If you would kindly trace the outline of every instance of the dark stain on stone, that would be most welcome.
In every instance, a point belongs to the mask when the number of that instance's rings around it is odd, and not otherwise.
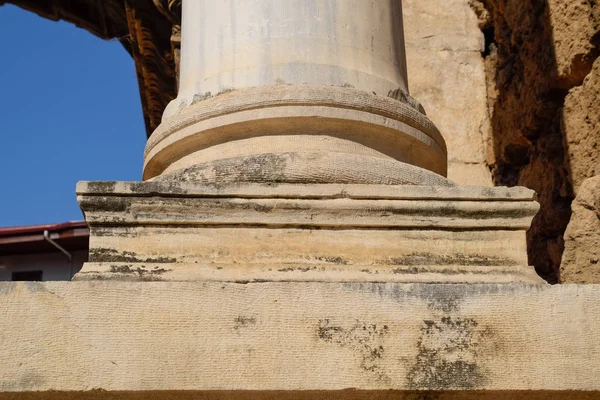
[[[400,303],[404,303],[408,300],[415,298],[425,302],[430,310],[446,312],[457,311],[465,296],[469,294],[465,292],[463,285],[436,284],[420,285],[407,285],[376,283],[368,283],[348,282],[343,285],[349,290],[370,292],[383,298],[388,298]],[[494,284],[490,287],[496,287]]]
[[[419,285],[411,285],[408,290],[400,290],[401,285],[394,285],[393,293],[396,298],[415,297],[427,302],[428,308],[434,311],[441,311],[445,313],[459,311],[461,303],[467,298],[473,299],[482,296],[486,297],[501,292],[508,292],[512,293],[521,291],[523,287],[527,287],[529,292],[530,290],[541,291],[546,290],[550,288],[542,285],[520,285],[516,284],[508,285],[482,284],[461,284],[457,285],[449,284],[421,284]]]
[[[357,320],[351,326],[344,326],[334,323],[329,319],[321,319],[318,324],[316,333],[319,340],[346,348],[350,348],[359,354],[360,368],[375,375],[377,380],[383,382],[390,383],[391,379],[380,365],[380,361],[385,354],[385,349],[383,345],[384,337],[389,333],[389,329],[387,325],[368,324]]]
[[[7,295],[13,292],[16,288],[18,284],[17,282],[2,282],[0,285],[0,295]]]
[[[244,328],[246,328],[252,325],[256,325],[256,318],[252,317],[238,316],[234,321],[234,330],[238,330]]]
[[[285,173],[288,162],[294,158],[296,154],[290,153],[284,153],[274,154],[270,153],[240,157],[236,157],[224,159],[203,163],[162,175],[156,178],[159,181],[170,181],[185,182],[192,181],[198,183],[210,183],[216,181],[224,184],[238,182],[249,182],[266,184],[273,183],[281,183],[285,182],[296,183],[293,179],[291,180],[286,177]],[[296,177],[302,181],[301,177]]]
[[[207,92],[203,94],[195,94],[192,101],[192,105],[196,104],[200,102],[208,99],[213,97],[211,93],[212,92]]]
[[[450,265],[473,266],[511,266],[517,264],[512,260],[503,258],[486,256],[477,254],[464,254],[442,255],[423,252],[416,253],[413,253],[403,257],[393,258],[379,262],[386,265],[412,266],[415,265]]]
[[[319,269],[316,267],[302,267],[298,266],[296,267],[290,267],[279,269],[278,268],[278,272],[292,272],[296,271],[303,272],[307,272]]]
[[[19,392],[34,392],[44,386],[46,380],[43,375],[36,372],[23,372],[18,380],[10,381],[4,380],[0,382],[4,392],[12,392],[10,391]],[[28,395],[24,395],[23,398],[28,398]]]
[[[477,348],[481,339],[481,333],[477,330],[478,324],[474,319],[445,316],[438,320],[424,320],[420,330],[421,334],[417,343],[418,353],[414,362],[407,375],[407,386],[411,389],[439,390],[450,389],[475,389],[482,388],[485,383],[485,377],[477,362]]]
[[[446,205],[444,206],[435,207],[426,210],[421,208],[397,207],[382,207],[377,210],[381,215],[402,215],[409,216],[411,215],[418,216],[466,218],[466,219],[475,218],[482,220],[501,217],[510,218],[520,218],[530,215],[531,211],[526,208],[517,208],[500,210],[492,208],[486,209],[479,209],[475,211],[467,209],[462,209],[453,205]]]
[[[349,261],[344,259],[343,258],[338,256],[339,257],[320,257],[316,258],[320,261],[323,261],[328,263],[332,263],[340,265],[348,265],[349,263]]]
[[[148,280],[154,280],[159,276],[171,271],[163,268],[154,267],[156,268],[149,270],[143,266],[139,267],[135,267],[132,265],[120,265],[116,266],[114,265],[110,267],[110,273],[116,273],[130,275],[136,275],[142,278],[148,278]]]
[[[143,262],[150,263],[176,263],[178,259],[170,257],[151,257],[145,258],[139,257],[136,253],[127,251],[120,252],[114,249],[102,248],[94,248],[90,249],[89,258],[91,262],[122,262],[139,263]]]
[[[235,89],[231,88],[223,88],[225,89],[221,89],[215,96],[216,97],[225,94],[235,91]]]
[[[233,175],[239,175],[239,180],[243,181],[266,182],[276,183],[283,182],[283,174],[290,158],[289,154],[260,154],[239,158],[241,159],[224,160],[224,163],[215,163],[215,172],[218,180]]]
[[[427,115],[422,105],[415,99],[405,90],[401,88],[397,88],[399,89],[388,91],[388,97],[396,100],[406,104],[418,111],[424,115]]]
[[[115,181],[93,181],[87,183],[87,188],[86,192],[95,193],[111,193],[115,190],[117,182]]]
[[[448,393],[440,392],[418,391],[412,391],[410,392],[406,391],[401,398],[405,400],[438,400],[443,398]],[[459,398],[461,397],[457,397],[457,399]]]
[[[46,292],[48,291],[44,283],[40,282],[31,281],[29,282],[23,282],[23,284],[27,290],[31,293],[38,292]]]
[[[181,111],[186,108],[188,107],[188,103],[185,99],[181,101],[179,105],[179,111]]]
[[[175,195],[184,195],[188,193],[186,189],[183,188],[179,182],[166,181],[162,182],[152,181],[148,181],[144,182],[133,182],[130,187],[131,191],[137,195],[145,197],[154,197],[152,196],[160,197],[165,196],[172,197]]]
[[[132,200],[124,197],[108,196],[89,196],[83,195],[79,200],[80,208],[85,212],[93,212],[97,211],[110,212],[125,212],[128,208]]]
[[[471,270],[462,268],[449,268],[439,269],[433,270],[424,266],[423,267],[417,266],[413,266],[406,268],[396,268],[391,270],[392,274],[403,275],[414,275],[433,272],[444,275],[467,275],[473,273]],[[482,275],[509,275],[514,272],[510,270],[494,269],[490,269],[485,271],[477,271],[477,274]]]
[[[240,204],[242,205],[237,204],[225,203],[228,207],[233,208],[241,207],[242,209],[249,210],[253,210],[258,212],[267,213],[272,211],[274,207],[261,204],[259,204],[252,202],[249,202],[245,203]]]

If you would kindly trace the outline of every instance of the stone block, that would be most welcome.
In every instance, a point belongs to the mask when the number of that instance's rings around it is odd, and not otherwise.
[[[457,51],[482,52],[484,45],[483,36],[478,26],[477,17],[469,5],[468,0],[402,0],[403,9],[406,47],[423,49]],[[409,68],[409,77],[416,71]],[[436,70],[430,70],[431,74]]]
[[[443,187],[376,185],[313,185],[267,184],[202,185],[191,183],[157,181],[141,183],[115,182],[81,182],[77,189],[79,202],[91,230],[89,263],[85,264],[77,279],[265,281],[304,281],[327,280],[416,282],[540,282],[539,278],[527,263],[525,233],[538,208],[532,191],[520,188]]]
[[[584,181],[578,194],[572,205],[572,216],[564,236],[564,251],[560,271],[560,278],[562,283],[600,283],[600,175]]]
[[[430,0],[404,0],[403,5],[410,92],[424,107],[429,117],[441,131],[447,144],[449,165],[448,177],[456,183],[485,186],[492,186],[490,173],[486,166],[486,152],[485,141],[491,133],[491,126],[487,103],[487,87],[483,59],[481,54],[484,48],[483,34],[479,28],[477,17],[466,0],[450,0],[446,1]]]
[[[514,391],[541,391],[549,397],[556,391],[598,391],[600,363],[600,287],[592,285],[440,285],[339,282],[268,282],[243,284],[227,282],[95,282],[0,283],[0,359],[0,393],[22,393],[42,391],[225,391],[231,397],[245,398],[243,391],[306,391],[371,390],[361,397],[399,395],[388,390],[422,390],[503,391],[505,396],[492,398],[518,398]],[[556,398],[585,398],[585,392],[566,392]],[[361,396],[359,392],[351,392],[349,396]]]
[[[573,88],[565,98],[565,104],[562,113],[562,129],[564,136],[567,166],[570,171],[572,184],[576,194],[584,180],[600,174],[600,115],[597,108],[600,103],[600,57],[594,64],[592,71],[585,79],[582,85]]]

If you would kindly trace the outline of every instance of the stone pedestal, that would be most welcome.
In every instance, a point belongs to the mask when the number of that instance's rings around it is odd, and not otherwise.
[[[160,181],[140,183],[110,182],[83,182],[78,185],[78,199],[91,230],[90,259],[75,279],[130,280],[151,281],[174,280],[226,281],[237,282],[297,281],[470,283],[542,283],[532,267],[528,267],[525,233],[538,209],[533,192],[526,189],[380,185],[340,185],[246,184],[203,185]]]

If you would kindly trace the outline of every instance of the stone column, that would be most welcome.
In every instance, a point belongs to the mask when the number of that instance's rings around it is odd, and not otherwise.
[[[167,108],[161,126],[151,135],[146,148],[143,182],[80,182],[78,200],[91,228],[90,258],[76,279],[108,279],[261,282],[332,282],[539,283],[539,278],[527,262],[525,233],[538,209],[533,192],[524,189],[458,187],[446,179],[446,148],[442,137],[418,103],[408,95],[401,6],[401,0],[183,0],[180,94]]]
[[[176,181],[218,182],[355,183],[452,185],[446,178],[447,156],[444,139],[416,101],[408,95],[401,1],[395,0],[183,0],[181,65],[179,96],[166,109],[162,124],[148,141],[143,178]]]

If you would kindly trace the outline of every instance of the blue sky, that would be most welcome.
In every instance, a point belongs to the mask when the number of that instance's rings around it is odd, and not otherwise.
[[[146,138],[134,62],[118,41],[104,41],[69,23],[49,21],[10,5],[0,7],[0,168],[2,182],[0,192],[0,227],[60,222],[84,219],[76,202],[75,185],[78,180],[140,180]]]

